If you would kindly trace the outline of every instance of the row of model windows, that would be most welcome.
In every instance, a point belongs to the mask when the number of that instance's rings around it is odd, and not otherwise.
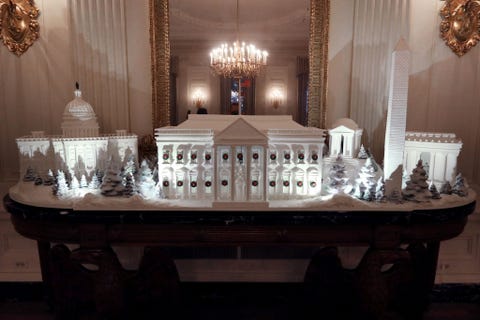
[[[176,161],[184,161],[184,156],[183,152],[178,152],[176,156]],[[305,153],[301,152],[297,152],[296,156],[298,160],[303,161],[305,158]],[[169,152],[164,152],[162,158],[165,161],[169,161],[171,157]],[[283,155],[284,160],[288,161],[292,159],[291,153],[285,152]],[[196,161],[198,157],[196,152],[192,152],[190,155],[190,160]],[[311,155],[311,161],[317,161],[319,157],[317,153],[313,152]],[[230,157],[229,153],[226,152],[222,154],[222,160],[227,161]],[[277,160],[277,153],[270,153],[269,159],[273,161]],[[236,157],[239,161],[243,161],[244,157],[244,153],[237,153]],[[207,161],[211,161],[212,157],[211,153],[205,153],[204,158]],[[251,154],[253,160],[259,160],[259,153],[255,152]]]

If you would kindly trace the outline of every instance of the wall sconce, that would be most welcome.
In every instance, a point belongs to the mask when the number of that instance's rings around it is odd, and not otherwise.
[[[39,24],[38,22],[39,10],[35,5],[33,0],[0,0],[0,39],[8,49],[10,51],[19,56],[25,52],[39,37]]]
[[[196,89],[192,97],[194,106],[198,108],[203,107],[206,101],[206,96],[202,90],[200,89]]]
[[[270,93],[270,98],[273,108],[277,109],[282,103],[284,99],[284,97],[283,90],[279,88],[273,88]]]
[[[480,41],[480,34],[479,30],[480,24],[480,0],[446,0],[440,11],[440,15],[442,19],[440,26],[440,33],[441,37],[454,53],[460,57],[466,53]]]

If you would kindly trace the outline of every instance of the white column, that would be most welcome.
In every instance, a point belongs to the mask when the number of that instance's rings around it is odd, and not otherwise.
[[[448,153],[446,157],[445,174],[445,180],[447,180],[451,183],[453,183],[456,175],[457,159],[458,154],[452,153]]]

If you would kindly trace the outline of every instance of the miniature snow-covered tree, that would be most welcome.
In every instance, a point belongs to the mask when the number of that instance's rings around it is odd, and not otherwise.
[[[385,189],[384,177],[380,177],[376,185],[375,200],[378,202],[386,202]]]
[[[466,197],[468,194],[468,189],[466,185],[465,181],[460,172],[457,176],[456,176],[454,185],[452,189],[452,194],[455,194],[461,197]]]
[[[88,186],[88,188],[94,190],[99,189],[100,185],[100,182],[98,177],[97,174],[93,174],[92,177],[92,178]]]
[[[88,186],[87,180],[85,174],[82,174],[80,182],[80,188],[87,188]]]
[[[358,159],[366,159],[368,158],[368,154],[364,147],[363,143],[360,148],[359,152],[357,156]]]
[[[135,158],[133,155],[129,155],[128,160],[127,159],[123,172],[125,178],[129,172],[132,176],[132,177],[136,174],[137,170],[136,161],[135,163]]]
[[[449,195],[452,194],[452,188],[449,181],[447,181],[441,186],[440,190],[440,194],[445,194]]]
[[[328,193],[335,194],[341,192],[345,192],[349,186],[348,179],[345,172],[345,165],[342,156],[339,154],[334,163],[330,169],[328,180]]]
[[[421,202],[426,201],[431,197],[428,187],[426,171],[424,170],[422,160],[419,160],[416,167],[412,170],[412,174],[410,176],[410,180],[406,182],[406,187],[402,191],[404,199],[411,201]]]
[[[148,199],[157,197],[158,192],[155,181],[154,182],[152,171],[145,160],[143,160],[139,169],[137,180],[138,190],[139,188],[140,193],[144,198]]]
[[[38,186],[43,184],[43,179],[38,175],[36,175],[34,181],[34,185]]]
[[[357,181],[357,183],[355,187],[354,186],[354,191],[353,196],[359,199],[363,199],[366,187],[365,186],[362,181]]]
[[[23,181],[26,182],[30,182],[34,181],[36,177],[36,173],[34,169],[30,167],[29,166],[26,170],[25,174],[23,178]]]
[[[429,188],[430,194],[431,192],[431,198],[433,199],[437,199],[435,200],[441,199],[441,196],[434,183],[432,182]]]
[[[374,199],[376,186],[375,169],[372,162],[372,158],[368,157],[363,165],[360,169],[358,176],[356,180],[358,185],[363,184],[364,187],[364,191],[361,199],[368,201],[372,201]]]
[[[66,197],[69,193],[69,188],[66,179],[65,174],[62,170],[58,170],[56,179],[56,183],[53,186],[53,194],[60,198]]]
[[[43,185],[46,186],[51,186],[55,184],[55,178],[51,169],[49,169],[47,174],[45,178],[43,180]]]
[[[122,183],[123,180],[121,176],[117,166],[115,163],[111,162],[103,178],[102,183],[100,187],[102,195],[107,196],[119,196],[123,195],[124,187]]]
[[[127,172],[124,178],[124,183],[125,189],[124,187],[123,195],[129,197],[134,195],[137,194],[137,188],[135,183],[135,179],[132,173],[131,172]]]
[[[80,184],[76,176],[74,175],[72,175],[71,188],[73,194],[76,195],[76,192],[77,194],[79,187],[80,189]]]

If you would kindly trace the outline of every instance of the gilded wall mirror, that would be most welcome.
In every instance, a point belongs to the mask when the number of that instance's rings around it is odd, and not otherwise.
[[[177,92],[171,84],[172,79],[178,71],[178,60],[170,58],[171,46],[169,38],[170,28],[169,24],[172,18],[169,14],[169,0],[150,0],[151,38],[152,74],[152,110],[153,128],[174,124],[172,117],[177,111],[173,105]],[[308,67],[309,71],[308,96],[308,126],[325,127],[325,121],[327,82],[328,48],[329,15],[330,5],[330,0],[308,0],[310,4],[310,31],[306,31],[308,39]],[[208,3],[226,6],[225,0],[210,0],[201,3],[208,7]],[[249,10],[255,10],[255,2],[249,1],[244,2],[240,1],[241,6],[245,5]],[[265,6],[270,3],[273,12],[279,2],[270,1],[261,3]],[[200,17],[192,16],[185,16],[181,18],[197,21]],[[212,28],[221,22],[211,23]],[[191,48],[198,48],[198,46],[191,46]],[[193,4],[198,0],[192,0]]]
[[[0,0],[0,38],[9,50],[19,56],[25,52],[39,37],[39,25],[37,19],[39,15],[39,10],[36,8],[33,0]]]
[[[440,27],[441,37],[445,42],[459,57],[462,56],[478,43],[480,39],[480,1],[476,0],[446,0],[445,3],[440,12],[442,20]]]

